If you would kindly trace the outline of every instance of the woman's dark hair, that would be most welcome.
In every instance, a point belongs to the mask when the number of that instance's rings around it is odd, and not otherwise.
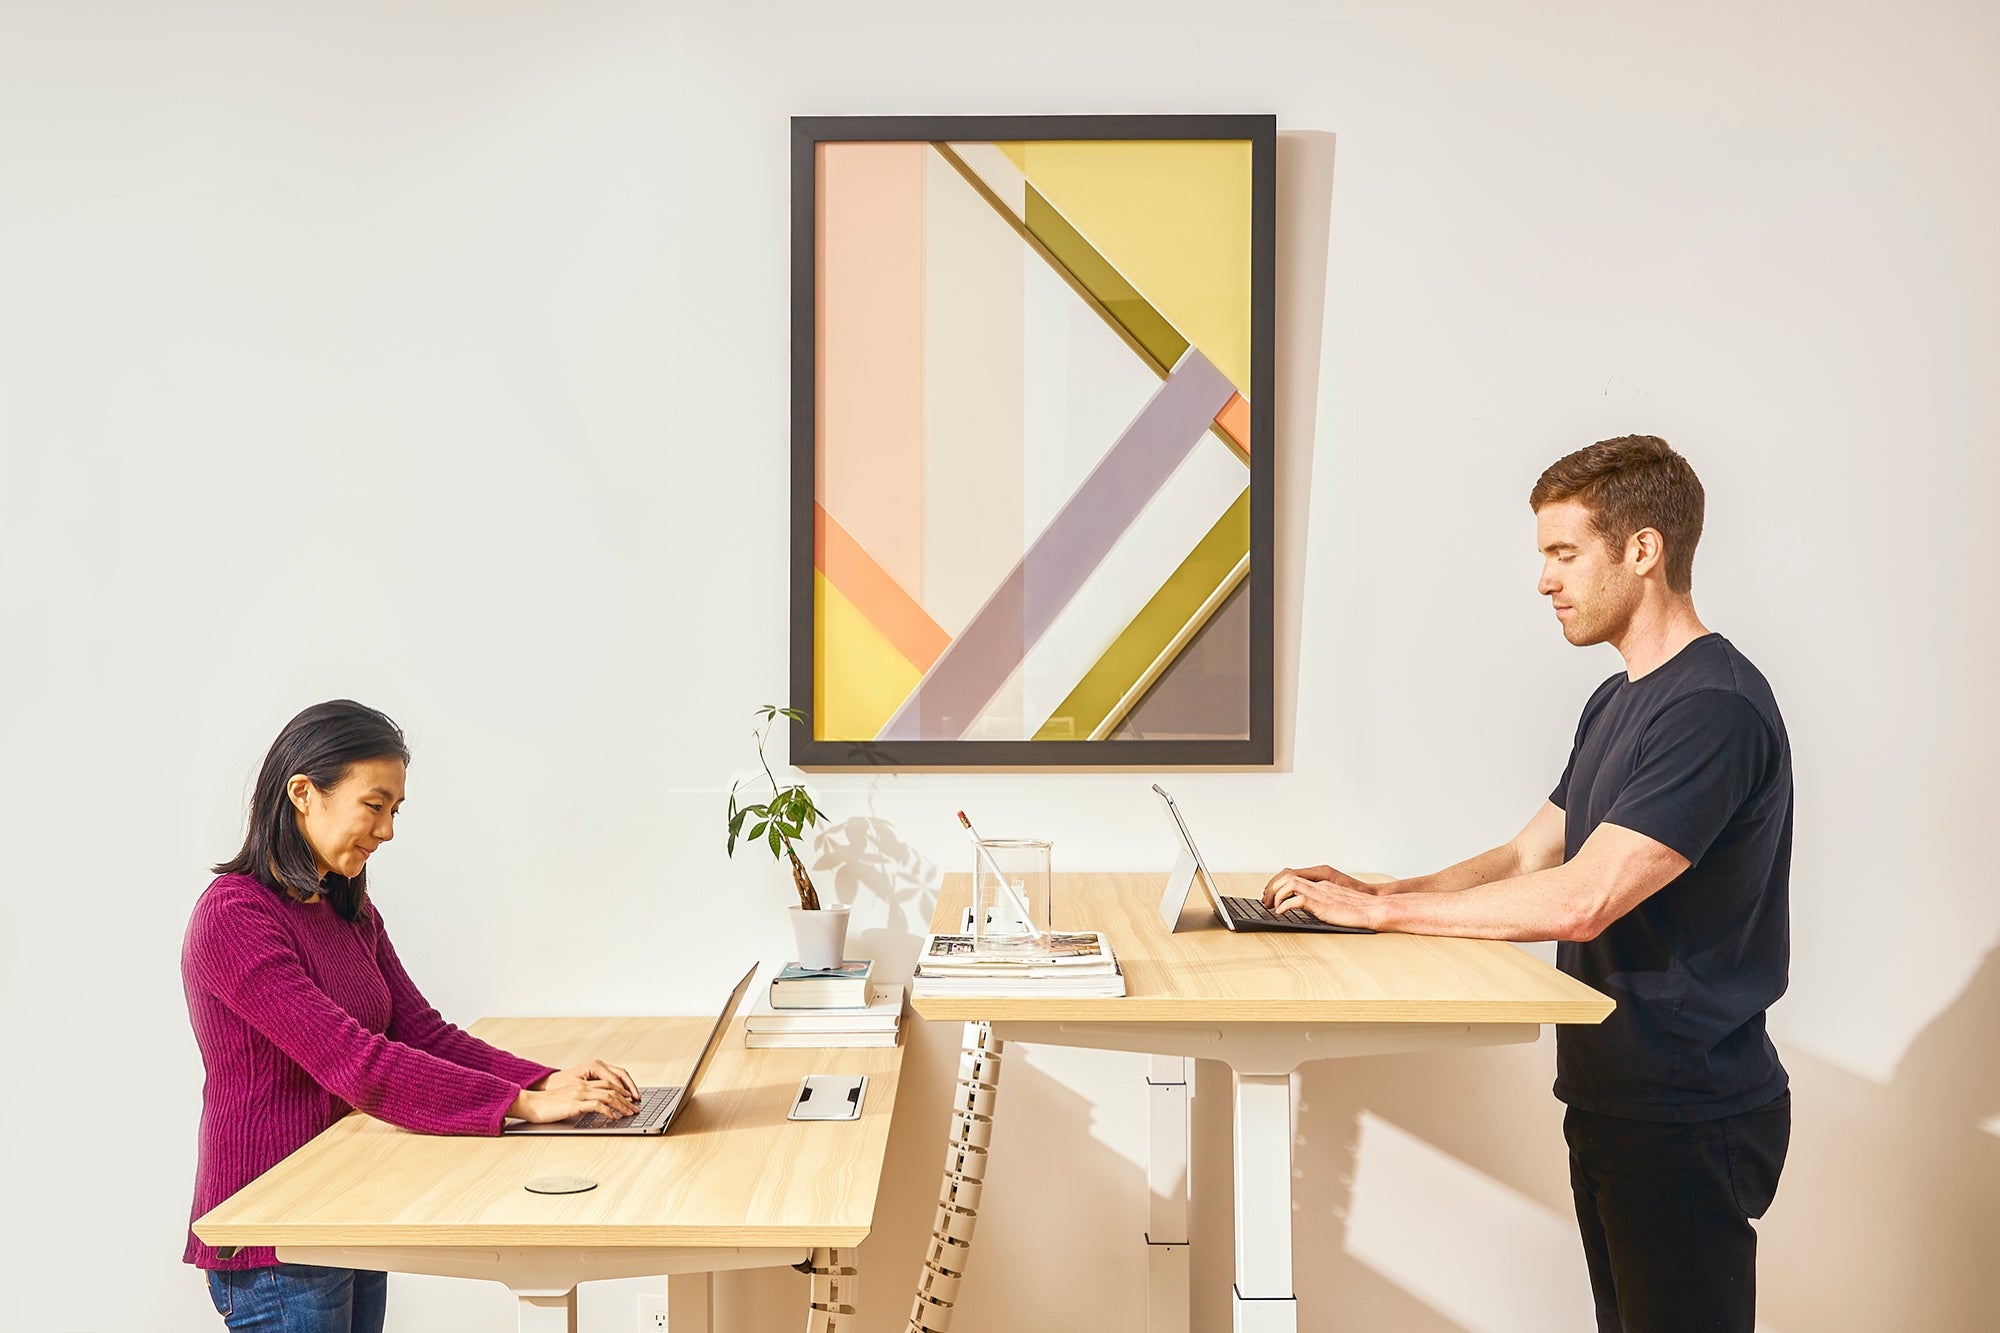
[[[366,901],[366,869],[352,879],[330,872],[322,880],[310,847],[300,829],[286,786],[294,774],[303,774],[323,793],[340,784],[355,763],[376,759],[395,759],[407,765],[411,759],[402,731],[383,712],[343,698],[308,707],[285,725],[265,756],[253,790],[245,842],[235,858],[213,867],[214,873],[250,875],[270,889],[302,901],[314,893],[323,894],[343,919],[358,920]]]

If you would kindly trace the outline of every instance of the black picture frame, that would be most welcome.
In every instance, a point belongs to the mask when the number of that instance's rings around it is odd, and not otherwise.
[[[819,769],[1165,767],[1253,767],[1274,763],[1274,308],[1276,237],[1276,117],[1265,114],[970,116],[799,116],[791,120],[791,358],[790,695],[805,720],[792,726],[789,758],[796,766]],[[858,741],[813,738],[814,701],[817,303],[817,152],[821,143],[1060,140],[1232,140],[1251,144],[1251,385],[1249,629],[1249,724],[1247,737],[1222,739]]]

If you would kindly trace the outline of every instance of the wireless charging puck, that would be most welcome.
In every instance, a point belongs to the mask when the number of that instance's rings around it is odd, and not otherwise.
[[[547,1195],[561,1195],[585,1192],[597,1188],[597,1182],[591,1179],[577,1176],[547,1176],[530,1179],[523,1187],[530,1192]]]

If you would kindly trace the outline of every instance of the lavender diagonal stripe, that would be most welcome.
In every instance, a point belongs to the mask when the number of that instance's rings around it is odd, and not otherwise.
[[[880,732],[880,741],[959,739],[1120,538],[1191,451],[1236,389],[1198,350],[1190,347],[1151,399]]]

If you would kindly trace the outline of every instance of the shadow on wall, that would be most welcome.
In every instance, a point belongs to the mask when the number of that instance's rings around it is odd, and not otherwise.
[[[814,846],[813,874],[832,873],[832,901],[861,908],[867,898],[887,905],[887,919],[882,926],[864,929],[849,950],[878,961],[881,980],[902,980],[910,977],[934,906],[941,873],[936,865],[899,837],[891,823],[873,813],[875,796],[872,786],[869,792],[870,813],[824,826]]]
[[[1338,1327],[1358,1333],[1476,1333],[1521,1329],[1590,1329],[1589,1296],[1575,1237],[1559,1106],[1550,1095],[1552,1042],[1531,1046],[1322,1062],[1302,1068],[1295,1159],[1295,1280],[1301,1311],[1338,1315]],[[1777,1201],[1760,1225],[1760,1327],[1779,1333],[1955,1333],[1991,1326],[2000,1289],[2000,1137],[1982,1127],[2000,1112],[2000,949],[1994,950],[1958,999],[1914,1040],[1890,1083],[1881,1085],[1807,1054],[1783,1052],[1794,1090],[1794,1138]],[[1478,1197],[1450,1194],[1395,1199],[1394,1206],[1444,1223],[1398,1276],[1355,1256],[1379,1247],[1354,1231],[1360,1151],[1369,1116],[1378,1118],[1479,1177]],[[1226,1068],[1203,1061],[1196,1086],[1194,1333],[1219,1333],[1229,1327],[1230,1241],[1229,1077]],[[1521,1291],[1481,1272],[1545,1260],[1559,1230],[1563,1252],[1553,1257],[1576,1289],[1534,1287],[1529,1297],[1546,1305],[1523,1309]],[[1520,1200],[1535,1226],[1469,1238],[1463,1253],[1449,1247],[1466,1232],[1464,1213],[1484,1214],[1488,1195]]]
[[[2000,1115],[2000,947],[1990,951],[1964,992],[1913,1041],[1886,1087],[1817,1058],[1785,1055],[1794,1082],[1794,1143],[1777,1204],[1763,1229],[1760,1313],[1777,1333],[1813,1330],[1930,1330],[1946,1333],[1994,1327],[2000,1300],[2000,1137],[1981,1126]]]
[[[1274,696],[1277,772],[1293,769],[1307,549],[1322,354],[1335,135],[1321,131],[1289,131],[1278,134],[1275,324],[1275,403]]]

